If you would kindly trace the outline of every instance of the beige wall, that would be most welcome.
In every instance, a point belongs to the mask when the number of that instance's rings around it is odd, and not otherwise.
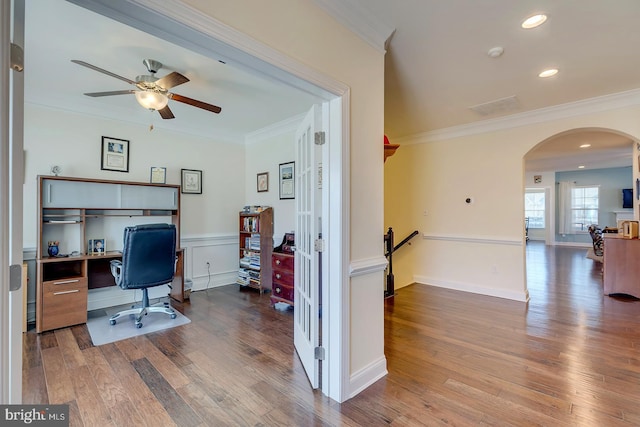
[[[387,161],[385,190],[387,198],[396,202],[385,206],[385,223],[406,230],[415,228],[420,230],[421,236],[411,250],[413,259],[396,267],[409,270],[401,273],[401,287],[412,281],[525,301],[526,297],[523,230],[523,196],[524,186],[523,157],[534,146],[555,134],[576,128],[597,127],[623,132],[635,138],[640,139],[640,107],[635,106],[596,113],[583,114],[565,118],[444,140],[422,141],[412,144],[403,144],[392,158]],[[465,199],[470,196],[475,200],[472,204],[466,204]],[[406,196],[399,199],[400,192]]]

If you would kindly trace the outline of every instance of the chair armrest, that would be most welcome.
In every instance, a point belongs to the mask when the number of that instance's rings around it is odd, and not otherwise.
[[[116,285],[120,286],[121,281],[121,277],[122,263],[120,260],[111,260],[110,263],[110,269],[112,274],[115,279]]]

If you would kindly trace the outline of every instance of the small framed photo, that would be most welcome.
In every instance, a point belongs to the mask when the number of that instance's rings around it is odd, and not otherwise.
[[[289,162],[287,163],[283,163],[279,165],[279,199],[295,199],[295,162]]]
[[[257,173],[257,192],[267,192],[268,190],[268,172]]]
[[[200,170],[181,169],[181,192],[184,194],[202,194],[202,171]]]
[[[87,251],[88,255],[104,255],[106,252],[106,243],[104,238],[100,238],[96,239],[92,239],[88,240],[88,249]]]
[[[124,172],[129,172],[129,141],[110,137],[102,136],[101,170],[106,170]]]
[[[150,176],[150,183],[156,183],[165,184],[166,182],[166,168],[164,167],[151,167]]]

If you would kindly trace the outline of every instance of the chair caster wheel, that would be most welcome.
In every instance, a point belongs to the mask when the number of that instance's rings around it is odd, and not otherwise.
[[[170,317],[172,319],[174,319],[178,316],[175,314],[171,314]]]
[[[110,325],[114,325],[116,324],[116,320],[112,319],[111,321],[110,319]]]
[[[143,325],[141,324],[143,323],[137,323],[136,326],[136,328],[140,329]]]

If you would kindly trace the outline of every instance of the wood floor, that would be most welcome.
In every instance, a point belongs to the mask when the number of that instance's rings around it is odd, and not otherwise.
[[[640,301],[602,296],[601,265],[584,257],[586,249],[548,248],[538,242],[528,242],[527,261],[530,304],[413,284],[398,291],[396,297],[385,300],[385,345],[389,374],[354,398],[341,405],[311,390],[292,346],[292,314],[271,309],[268,296],[238,289],[235,285],[191,293],[191,303],[177,308],[193,321],[188,325],[94,348],[84,325],[38,335],[31,331],[24,335],[24,374],[23,397],[25,403],[69,403],[72,426],[309,426],[316,425],[339,426],[470,426],[485,425],[508,426],[640,426]]]

